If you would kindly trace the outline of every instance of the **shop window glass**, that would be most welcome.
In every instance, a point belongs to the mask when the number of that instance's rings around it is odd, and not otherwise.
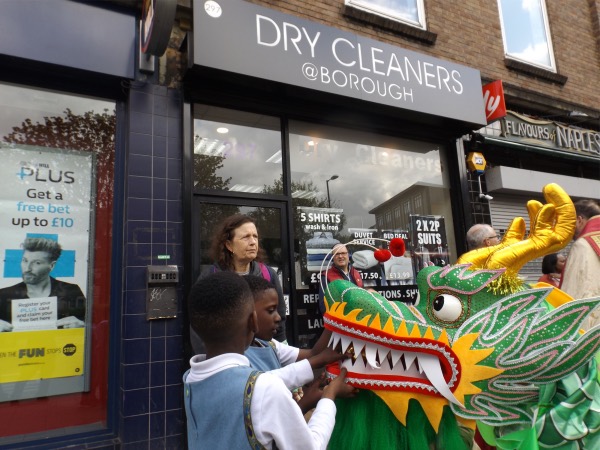
[[[0,328],[0,365],[0,435],[4,444],[65,434],[65,428],[74,433],[105,428],[107,417],[108,351],[111,242],[116,118],[114,102],[0,83],[0,143],[3,159],[0,171]]]
[[[263,261],[275,270],[278,275],[282,278],[283,270],[283,249],[285,245],[282,241],[284,234],[281,228],[281,209],[274,207],[265,207],[235,204],[210,203],[199,201],[194,204],[194,232],[197,237],[197,245],[194,251],[195,266],[199,266],[198,274],[202,273],[209,269],[215,262],[210,255],[210,246],[212,242],[214,231],[225,218],[234,214],[244,214],[252,218],[255,222],[259,233],[260,245],[265,254]],[[281,283],[285,292],[287,284],[280,278]]]
[[[382,242],[368,239],[389,237],[392,232],[407,238],[408,247],[411,248],[410,228],[415,215],[436,216],[444,229],[443,243],[446,265],[449,256],[456,255],[450,201],[448,174],[446,170],[444,148],[437,144],[298,122],[290,122],[290,154],[296,261],[296,289],[318,289],[319,273],[328,264],[325,255],[336,242],[344,243],[363,237],[377,248]],[[376,264],[369,246],[353,245],[350,251],[354,257],[355,268],[361,264],[368,282],[382,286],[387,275],[387,285],[414,283],[414,270],[409,277],[402,268],[402,281],[398,272],[390,274],[388,264],[385,268]],[[410,261],[398,260],[396,266],[410,267]],[[368,273],[371,269],[380,271],[379,275]],[[416,252],[417,241],[411,247]],[[406,256],[412,258],[409,250]]]
[[[498,0],[499,9],[503,35],[505,54],[510,58],[550,70],[555,72],[555,65],[546,9],[544,0]]]
[[[279,118],[203,105],[194,105],[194,136],[193,140],[194,188],[201,189],[254,193],[283,194],[281,131]]]
[[[346,0],[346,5],[392,19],[397,20],[422,29],[426,29],[423,0]]]

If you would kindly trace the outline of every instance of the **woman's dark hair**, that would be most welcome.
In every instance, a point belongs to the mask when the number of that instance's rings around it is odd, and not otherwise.
[[[231,216],[226,217],[217,229],[213,237],[210,250],[210,254],[213,259],[222,270],[234,270],[233,260],[231,252],[226,247],[226,242],[233,239],[236,229],[247,223],[256,224],[254,219],[244,214],[236,214]],[[260,262],[264,260],[264,251],[260,246],[259,241],[258,253],[255,260]]]
[[[545,274],[556,273],[557,271],[556,266],[558,258],[558,253],[552,253],[545,256],[544,257],[542,261],[542,273]]]

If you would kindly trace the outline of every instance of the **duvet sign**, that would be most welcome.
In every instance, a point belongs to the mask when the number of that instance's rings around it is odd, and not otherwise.
[[[381,96],[414,103],[414,93],[411,85],[415,83],[419,86],[460,96],[464,89],[461,79],[461,73],[456,69],[448,69],[441,65],[404,55],[378,47],[356,43],[341,36],[331,41],[327,60],[334,60],[341,68],[334,68],[307,62],[302,67],[303,74],[307,79],[327,84],[334,84],[339,88],[345,88],[369,94],[377,94]],[[314,60],[317,56],[319,41],[322,35],[320,31],[312,32],[303,26],[284,21],[279,23],[267,16],[256,14],[256,41],[258,45],[275,48],[281,48],[286,52],[293,52]],[[324,42],[322,46],[330,45]]]

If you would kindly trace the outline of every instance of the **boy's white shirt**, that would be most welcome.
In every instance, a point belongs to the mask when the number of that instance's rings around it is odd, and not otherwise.
[[[273,370],[268,372],[281,378],[288,389],[294,389],[310,382],[314,379],[314,374],[309,362],[307,359],[296,362],[299,354],[299,348],[288,345],[273,339],[271,341],[275,346],[275,350],[283,368]]]
[[[270,372],[264,372],[257,378],[251,404],[251,413],[255,436],[261,444],[271,450],[276,443],[278,450],[291,450],[326,449],[335,423],[336,406],[331,399],[320,399],[308,423],[305,419],[290,391],[281,378]],[[232,353],[228,353],[206,360],[206,355],[196,355],[190,361],[190,371],[185,381],[191,383],[203,380],[223,370],[236,366],[250,366],[249,360],[243,355]]]

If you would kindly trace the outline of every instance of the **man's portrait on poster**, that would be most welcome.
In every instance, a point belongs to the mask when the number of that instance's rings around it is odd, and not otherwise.
[[[18,316],[15,306],[21,310],[24,318],[28,306],[41,304],[49,305],[44,308],[49,310],[48,315],[55,313],[55,319],[42,325],[37,329],[48,329],[50,324],[50,328],[60,329],[71,328],[80,328],[85,326],[85,318],[86,298],[78,285],[58,280],[50,275],[63,251],[57,240],[41,237],[27,237],[22,244],[23,253],[20,265],[21,269],[22,281],[14,285],[0,289],[0,332],[15,331],[15,324],[13,319]],[[43,299],[45,302],[23,302],[24,299]],[[35,323],[31,329],[36,329]]]

